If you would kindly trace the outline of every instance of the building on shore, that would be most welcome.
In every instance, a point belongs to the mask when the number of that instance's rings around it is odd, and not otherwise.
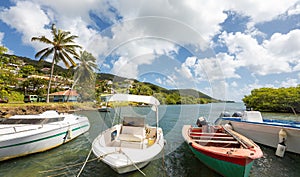
[[[68,99],[68,102],[77,102],[80,95],[78,94],[76,90],[64,90],[66,91],[62,91],[49,94],[50,103],[51,102],[66,102]]]

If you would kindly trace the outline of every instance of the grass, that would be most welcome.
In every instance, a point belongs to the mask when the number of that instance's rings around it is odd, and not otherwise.
[[[56,107],[72,107],[86,109],[95,107],[95,103],[91,102],[85,102],[81,103],[77,102],[52,102],[48,103],[42,102],[26,103],[22,102],[15,102],[13,103],[2,103],[0,104],[0,108],[2,107],[9,108],[20,107],[37,106],[44,106],[49,107],[47,106]]]

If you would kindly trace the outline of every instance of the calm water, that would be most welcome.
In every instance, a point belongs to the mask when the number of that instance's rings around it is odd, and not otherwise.
[[[219,116],[220,112],[226,110],[231,113],[244,110],[243,104],[235,103],[226,104],[216,103],[218,104],[196,105],[192,105],[160,106],[159,110],[160,120],[160,125],[163,129],[167,143],[163,153],[142,170],[147,176],[154,177],[160,176],[193,177],[219,177],[219,175],[209,169],[193,156],[187,145],[183,141],[181,134],[181,129],[184,124],[194,124],[199,116],[205,116],[209,122],[214,122],[215,118]],[[82,166],[81,162],[84,162],[91,148],[91,143],[96,136],[114,122],[118,122],[118,119],[113,119],[114,115],[133,115],[146,115],[148,124],[154,124],[156,120],[152,119],[154,115],[149,108],[143,107],[141,108],[122,108],[108,114],[95,111],[84,111],[79,113],[87,116],[92,124],[89,132],[64,145],[46,152],[36,154],[3,162],[0,162],[0,176],[10,177],[53,176],[77,176]],[[261,146],[264,153],[263,157],[255,161],[250,174],[251,177],[279,177],[283,176],[290,177],[296,177],[300,175],[300,155],[290,153],[286,153],[284,158],[279,158],[275,156],[275,149]],[[83,171],[80,176],[85,177],[101,176],[108,177],[121,176],[116,173],[106,165],[100,161],[92,161],[87,163]],[[264,113],[263,116],[267,118],[286,119],[290,119],[300,121],[300,117],[295,116],[291,114],[284,114]],[[122,176],[143,176],[138,172],[133,172]],[[95,157],[92,153],[89,159],[94,159]]]

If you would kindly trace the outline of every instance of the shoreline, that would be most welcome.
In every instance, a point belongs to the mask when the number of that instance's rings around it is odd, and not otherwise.
[[[9,104],[1,105],[0,108],[0,118],[8,118],[14,115],[24,115],[39,114],[48,110],[55,110],[60,113],[72,113],[76,111],[89,110],[97,110],[98,106],[93,103],[87,102],[89,103],[27,103]]]

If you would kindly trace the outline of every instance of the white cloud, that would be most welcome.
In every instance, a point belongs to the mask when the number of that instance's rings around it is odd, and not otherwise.
[[[223,80],[226,78],[240,78],[240,76],[239,75],[235,73],[237,68],[241,65],[239,61],[235,60],[233,56],[228,55],[224,53],[218,53],[215,58],[206,58],[202,59],[194,57],[188,57],[185,61],[181,66],[180,68],[177,68],[178,73],[179,72],[188,79],[192,78],[196,78],[197,82],[206,81]]]
[[[21,34],[24,44],[33,46],[37,51],[44,47],[41,43],[30,42],[31,37],[43,35],[50,36],[49,24],[55,22],[57,27],[79,36],[77,42],[98,58],[98,64],[103,62],[103,67],[110,68],[107,56],[111,55],[116,60],[110,61],[114,64],[111,68],[113,73],[124,76],[135,78],[141,74],[140,65],[151,65],[161,54],[172,58],[172,53],[178,53],[178,45],[192,50],[188,51],[197,55],[187,58],[183,64],[168,69],[175,71],[166,78],[158,82],[180,87],[184,78],[197,79],[197,82],[211,81],[214,87],[214,81],[222,81],[226,78],[242,78],[236,70],[245,68],[254,74],[265,75],[272,73],[278,73],[300,71],[300,52],[299,48],[300,30],[293,30],[286,34],[275,34],[269,39],[260,43],[252,36],[263,35],[255,28],[256,24],[275,19],[284,14],[291,15],[299,14],[299,3],[295,4],[298,0],[283,1],[279,0],[251,1],[224,1],[191,0],[187,1],[177,0],[172,1],[162,0],[145,1],[125,0],[88,0],[84,1],[74,0],[53,0],[49,1],[39,0],[31,0],[21,1],[13,0],[16,4],[12,7],[0,9],[0,19]],[[229,53],[218,53],[216,57],[198,58],[196,49],[206,49],[214,36],[222,30],[220,25],[227,19],[226,11],[233,11],[250,18],[247,32],[228,33],[224,32],[221,36],[224,45],[229,49]],[[90,18],[92,13],[114,25],[102,32],[98,32],[99,26]],[[285,84],[291,84],[294,82],[287,80]],[[250,88],[262,86],[253,84]],[[237,85],[232,82],[231,86]]]
[[[230,86],[233,87],[238,87],[238,85],[236,81],[232,81],[234,82],[231,82]]]
[[[287,1],[277,0],[272,0],[256,1],[246,0],[244,1],[238,1],[232,2],[232,9],[237,11],[244,15],[249,16],[254,23],[259,23],[263,22],[270,21],[278,17],[278,15],[284,14],[287,10],[289,8],[295,4],[299,0],[291,0]]]
[[[271,39],[267,41],[264,41],[263,45],[269,52],[273,54],[276,59],[275,60],[276,62],[280,61],[281,65],[284,61],[285,65],[289,64],[290,66],[288,67],[293,68],[290,64],[296,65],[300,65],[300,39],[300,31],[298,28],[297,30],[293,30],[286,34],[274,33],[276,34],[272,35]]]
[[[175,68],[175,70],[179,73],[180,73],[185,77],[188,79],[194,78],[192,77],[194,76],[192,72],[192,71],[196,64],[196,59],[197,61],[196,57],[188,57],[185,61],[181,66],[180,68]]]
[[[290,15],[299,15],[300,13],[300,3],[299,0],[297,4],[296,4],[288,10],[287,14]]]
[[[2,41],[4,37],[4,33],[2,32],[0,32],[0,44],[2,47],[2,44],[3,46]]]
[[[263,41],[262,45],[258,44],[257,40],[250,35],[238,32],[234,34],[224,32],[221,36],[221,38],[228,48],[229,54],[235,57],[236,62],[230,61],[234,64],[230,66],[237,68],[242,67],[246,67],[252,72],[261,75],[265,75],[275,73],[282,73],[289,72],[293,71],[293,67],[299,64],[300,60],[300,50],[299,52],[300,41],[299,40],[300,30],[294,30],[285,35],[276,33],[272,36],[270,40]]]
[[[296,87],[299,83],[297,79],[289,78],[285,79],[287,80],[281,82],[280,87]]]
[[[170,86],[174,88],[182,88],[177,84],[179,83],[175,80],[177,80],[177,76],[173,75],[169,75],[171,76],[167,76],[160,78],[156,78],[155,81],[157,83],[160,85],[170,87]]]
[[[157,57],[156,56],[164,55],[168,56],[170,51],[178,51],[177,47],[173,44],[165,41],[153,39],[137,39],[121,45],[115,50],[110,54],[116,56],[121,56],[113,64],[112,73],[133,78],[138,78],[139,74],[144,72],[139,70],[139,66],[146,65],[151,65]],[[155,68],[155,66],[152,67]],[[168,68],[168,66],[165,67]],[[156,70],[151,70],[154,71]]]
[[[41,35],[50,34],[45,28],[45,25],[49,24],[50,20],[49,19],[45,13],[38,4],[35,4],[29,1],[18,1],[15,6],[13,6],[8,9],[3,9],[0,13],[0,19],[7,24],[13,28],[14,28],[23,35],[22,41],[26,44],[28,44],[33,45],[30,41],[33,36],[37,36]]]

